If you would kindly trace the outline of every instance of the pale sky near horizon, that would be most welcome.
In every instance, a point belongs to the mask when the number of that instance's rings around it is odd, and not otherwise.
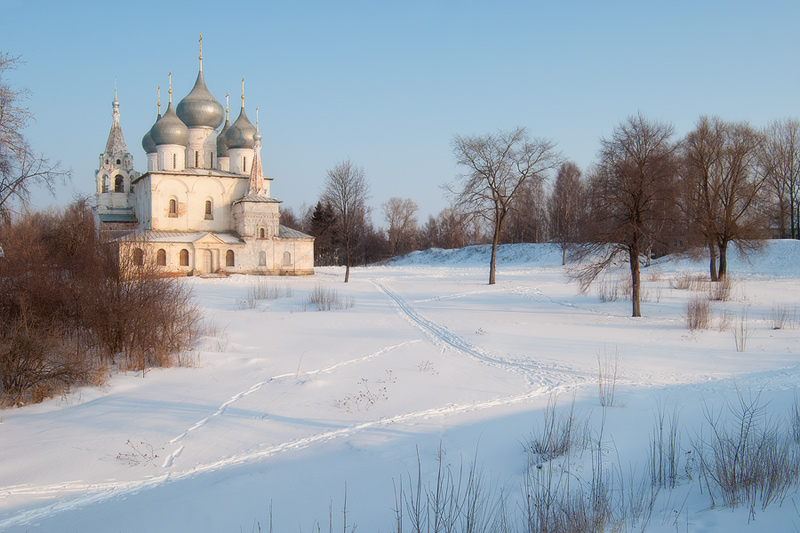
[[[141,140],[156,118],[156,88],[159,83],[166,110],[168,72],[172,70],[174,104],[190,91],[198,71],[198,34],[203,33],[203,66],[207,87],[224,106],[226,92],[230,93],[231,121],[239,114],[241,77],[245,77],[245,107],[252,122],[259,106],[265,175],[273,177],[272,194],[294,210],[317,201],[327,169],[346,158],[363,167],[372,189],[373,222],[385,226],[379,206],[394,195],[416,201],[421,224],[448,204],[440,186],[458,174],[451,148],[452,135],[484,134],[523,125],[534,135],[554,140],[562,154],[585,170],[594,162],[601,138],[628,116],[640,112],[648,118],[673,123],[677,137],[689,132],[701,114],[717,115],[727,120],[745,120],[759,128],[776,119],[800,116],[798,53],[800,49],[800,1],[559,2],[512,1],[280,2],[132,2],[5,0],[2,10],[0,50],[26,62],[3,79],[30,91],[28,106],[37,118],[25,132],[34,149],[73,171],[72,180],[53,197],[37,190],[34,206],[66,205],[75,194],[93,194],[94,174],[109,131],[116,75],[123,133],[137,171],[147,168]]]

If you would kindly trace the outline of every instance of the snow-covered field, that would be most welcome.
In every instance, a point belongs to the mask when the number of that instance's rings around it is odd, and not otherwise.
[[[416,480],[419,456],[424,484],[435,479],[440,446],[444,465],[455,469],[477,457],[488,493],[508,492],[510,513],[522,516],[519,501],[527,464],[524,442],[542,425],[543,408],[556,396],[563,409],[572,403],[596,436],[602,427],[604,463],[612,471],[644,471],[657,411],[680,417],[680,475],[677,488],[659,493],[647,531],[799,531],[800,493],[792,492],[748,521],[748,509],[713,507],[693,468],[690,450],[705,422],[704,411],[721,412],[726,403],[757,394],[770,415],[788,420],[800,377],[800,242],[777,241],[747,261],[734,256],[729,267],[733,282],[730,300],[712,302],[712,326],[692,333],[685,325],[686,303],[698,293],[672,287],[680,276],[706,273],[706,262],[664,258],[643,271],[643,318],[631,319],[629,300],[601,301],[594,287],[585,295],[566,278],[556,246],[512,245],[501,247],[496,285],[488,286],[488,247],[415,253],[389,265],[354,269],[346,286],[341,268],[318,268],[314,277],[269,279],[236,276],[226,279],[185,278],[214,328],[194,356],[195,366],[113,375],[102,389],[88,388],[34,406],[0,411],[0,531],[269,531],[270,518],[275,532],[327,530],[332,515],[333,530],[341,531],[346,507],[348,530],[389,532],[393,527],[396,485]],[[598,359],[611,365],[619,356],[614,405],[603,410],[598,399]],[[315,287],[337,290],[346,308],[317,313],[304,302]],[[248,290],[260,281],[291,292],[289,296],[246,305]],[[791,318],[784,329],[772,329],[775,309],[787,310]],[[744,351],[738,351],[733,330],[746,332]],[[597,286],[608,292],[624,269]],[[576,451],[574,463],[591,461],[591,454]]]

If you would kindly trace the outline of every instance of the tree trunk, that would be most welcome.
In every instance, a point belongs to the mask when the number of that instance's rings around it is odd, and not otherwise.
[[[350,242],[349,238],[346,238],[345,248],[346,256],[346,270],[344,282],[347,283],[349,282],[349,278],[351,262],[351,249]]]
[[[713,283],[718,280],[717,272],[716,255],[716,251],[713,242],[709,242],[708,245],[709,258],[710,278]]]
[[[725,281],[727,276],[727,246],[728,242],[725,240],[719,242],[719,272],[718,276],[717,281]]]
[[[497,250],[499,242],[500,236],[501,224],[499,221],[495,223],[495,229],[493,237],[491,254],[490,265],[489,284],[492,285],[496,283],[495,277],[496,267],[496,260]]]
[[[566,262],[567,249],[566,246],[562,246],[562,266],[565,266]]]
[[[638,242],[634,241],[634,244],[629,247],[629,258],[631,273],[632,291],[631,295],[632,305],[632,317],[641,317],[640,300],[640,279]]]

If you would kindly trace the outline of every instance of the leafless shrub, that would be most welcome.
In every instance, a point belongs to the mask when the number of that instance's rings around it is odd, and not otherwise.
[[[717,328],[719,332],[724,332],[732,329],[732,323],[735,318],[733,314],[727,311],[723,311],[720,316],[720,319],[718,323],[718,328]]]
[[[389,385],[397,383],[397,378],[393,374],[391,370],[386,370],[387,378],[376,380],[377,386],[370,387],[370,383],[368,378],[362,378],[359,382],[359,392],[334,401],[334,406],[345,409],[349,413],[355,411],[368,410],[379,401],[388,399],[388,393]]]
[[[716,301],[727,301],[731,298],[732,288],[733,286],[731,281],[727,279],[722,281],[710,282],[708,284],[708,299]]]
[[[651,282],[656,282],[661,281],[663,274],[660,268],[656,267],[652,267],[647,270],[647,280]]]
[[[502,491],[492,490],[475,458],[469,466],[465,467],[463,458],[453,470],[445,461],[445,455],[440,446],[437,458],[438,466],[435,478],[425,484],[423,473],[422,460],[417,452],[418,468],[415,476],[410,475],[406,490],[401,477],[399,493],[396,484],[395,521],[394,533],[404,532],[404,523],[408,523],[412,533],[435,532],[455,532],[512,531],[504,503],[505,497]]]
[[[619,349],[616,350],[613,359],[609,356],[604,347],[602,354],[599,351],[597,355],[598,367],[598,395],[601,407],[613,407],[615,399],[615,393],[618,375],[619,365]]]
[[[781,304],[776,304],[772,306],[771,317],[772,327],[774,330],[789,329],[797,329],[800,322],[798,319],[798,311],[796,306],[790,309],[788,306]]]
[[[703,276],[684,273],[670,280],[670,286],[675,289],[682,290],[689,290],[696,291],[700,290],[706,280]]]
[[[306,304],[314,307],[318,311],[340,310],[354,307],[354,300],[350,297],[343,297],[334,289],[327,289],[318,284],[309,295]]]
[[[740,505],[748,506],[752,516],[758,503],[764,509],[772,502],[783,500],[790,488],[796,486],[800,480],[800,449],[779,421],[771,420],[760,403],[760,393],[750,398],[745,398],[742,392],[738,391],[738,403],[734,406],[729,405],[725,411],[716,414],[706,406],[705,415],[710,431],[708,439],[702,436],[693,445],[698,458],[701,483],[707,488],[713,507],[718,497],[727,506],[736,507]]]
[[[649,459],[652,484],[657,487],[662,488],[666,487],[674,488],[678,478],[680,454],[681,450],[680,443],[680,437],[677,411],[673,412],[671,417],[667,418],[664,406],[659,404],[655,419],[656,424],[650,442]]]
[[[738,319],[735,319],[735,323],[733,327],[733,332],[735,344],[737,352],[745,352],[747,340],[749,336],[749,329],[747,317],[747,311],[745,307]]]
[[[707,299],[695,297],[688,301],[686,307],[686,323],[688,330],[693,331],[708,328],[711,318],[711,306]]]
[[[529,436],[527,450],[532,456],[529,462],[540,461],[548,461],[566,454],[575,443],[583,444],[587,430],[588,421],[576,419],[574,397],[568,410],[557,410],[557,397],[551,396],[543,412],[543,423],[533,435]]]
[[[0,264],[0,400],[8,405],[38,401],[76,385],[95,383],[102,380],[112,366],[145,372],[150,365],[166,366],[192,360],[187,356],[201,321],[186,285],[173,278],[159,278],[153,265],[136,266],[120,257],[114,244],[101,241],[95,230],[91,211],[84,202],[78,202],[65,210],[27,214],[14,221],[0,221],[0,240],[6,256]]]
[[[610,281],[606,280],[603,280],[595,284],[598,298],[604,303],[617,301],[620,297],[620,293],[621,293],[619,280]]]
[[[116,459],[124,464],[132,466],[144,465],[148,464],[153,465],[155,460],[159,458],[155,448],[145,440],[134,444],[130,439],[125,443],[130,451],[121,452],[117,454]]]

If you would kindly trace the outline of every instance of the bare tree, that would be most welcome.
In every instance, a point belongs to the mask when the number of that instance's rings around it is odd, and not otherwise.
[[[506,219],[501,237],[502,241],[508,243],[531,243],[544,242],[547,238],[547,200],[542,181],[532,180],[522,188]]]
[[[369,197],[370,188],[362,168],[354,164],[349,159],[336,164],[333,169],[328,170],[321,200],[332,207],[338,219],[341,237],[345,250],[345,262],[346,266],[345,283],[349,282],[349,276],[353,252],[359,229],[363,227],[367,212],[366,201]]]
[[[454,155],[458,164],[467,168],[466,172],[458,177],[456,181],[445,185],[454,205],[471,216],[484,218],[490,225],[493,237],[490,265],[489,284],[495,284],[496,254],[505,220],[527,183],[544,181],[547,171],[554,169],[560,161],[560,157],[555,151],[553,142],[542,138],[530,139],[525,128],[520,127],[510,131],[471,137],[455,136],[453,140]]]
[[[562,265],[566,265],[567,251],[579,241],[579,224],[585,212],[585,199],[584,188],[581,178],[581,171],[574,162],[565,162],[559,168],[552,193],[548,203],[549,226],[550,236],[552,240],[559,244],[562,251]]]
[[[767,179],[767,184],[777,205],[772,217],[777,227],[780,237],[800,238],[800,179],[800,121],[793,119],[784,119],[772,123],[765,130],[765,141],[762,154],[761,166]]]
[[[671,217],[674,205],[675,145],[670,141],[673,131],[672,126],[665,123],[649,121],[639,113],[617,126],[609,139],[603,139],[599,164],[592,174],[589,189],[591,224],[587,227],[586,242],[582,248],[582,258],[593,257],[591,261],[577,271],[584,290],[606,268],[612,264],[620,255],[629,262],[631,275],[632,316],[641,317],[640,292],[640,259],[650,244],[657,241],[666,221]]]
[[[16,69],[20,62],[19,58],[0,53],[0,212],[7,208],[6,202],[13,199],[26,200],[29,196],[31,184],[40,184],[50,188],[54,179],[67,177],[69,173],[60,170],[57,165],[52,165],[45,159],[34,155],[22,132],[33,115],[22,104],[27,95],[26,91],[13,88],[2,78],[6,71]]]
[[[765,236],[765,224],[762,211],[758,209],[766,175],[759,166],[764,137],[746,123],[728,123],[716,117],[709,118],[702,116],[694,131],[688,134],[683,144],[684,163],[681,171],[682,196],[685,212],[694,213],[689,220],[693,233],[700,235],[709,251],[711,279],[723,281],[727,276],[727,251],[729,243],[734,243],[741,249],[755,244],[758,239]],[[716,254],[719,260],[718,271],[714,276]]]
[[[388,225],[387,233],[390,246],[390,252],[391,256],[407,253],[413,249],[415,236],[417,231],[417,219],[415,215],[418,209],[418,205],[410,199],[404,199],[397,197],[392,197],[381,206]]]

